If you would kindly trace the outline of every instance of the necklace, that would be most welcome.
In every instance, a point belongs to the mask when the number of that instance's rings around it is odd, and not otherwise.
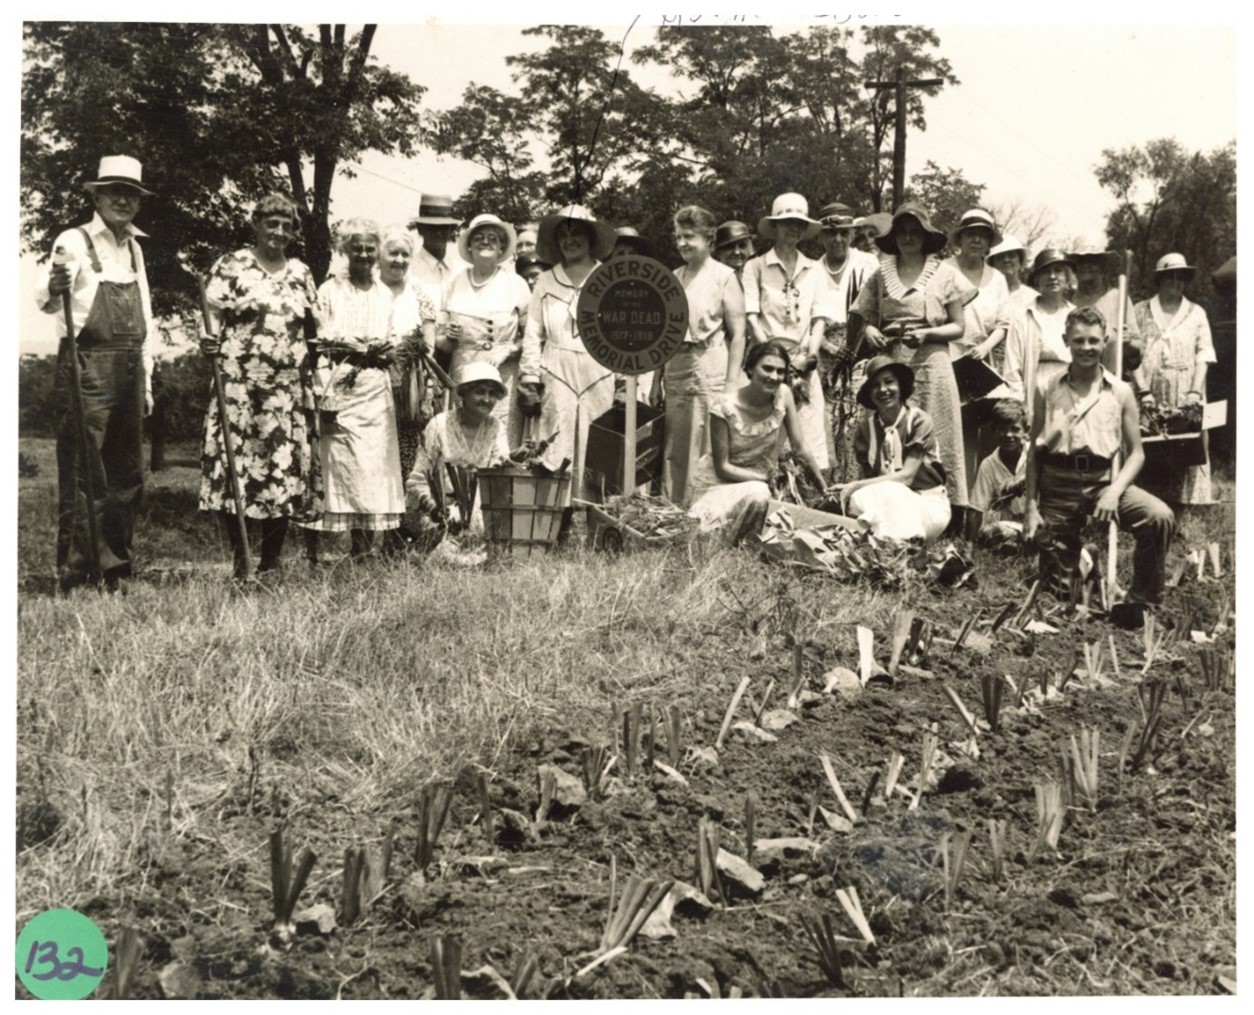
[[[496,266],[486,279],[481,282],[476,282],[475,277],[475,270],[472,266],[468,274],[469,282],[473,290],[479,290],[492,281],[500,271],[500,267]]]

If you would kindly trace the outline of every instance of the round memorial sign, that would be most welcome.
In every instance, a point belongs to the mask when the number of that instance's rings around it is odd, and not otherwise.
[[[688,305],[683,288],[676,276],[660,262],[652,258],[630,255],[610,259],[598,267],[585,281],[576,308],[578,329],[587,352],[602,366],[621,374],[640,375],[659,368],[679,350],[687,331]]]

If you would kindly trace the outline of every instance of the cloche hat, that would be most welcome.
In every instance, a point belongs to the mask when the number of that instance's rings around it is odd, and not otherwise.
[[[639,234],[638,230],[631,226],[621,226],[616,228],[616,244],[623,243],[631,247],[634,253],[643,256],[651,256],[651,248],[649,243]]]
[[[753,240],[753,234],[747,224],[737,220],[728,220],[717,227],[714,245],[715,250],[746,239]]]
[[[506,396],[507,390],[496,367],[485,361],[473,361],[463,365],[457,372],[453,379],[457,392],[467,385],[486,381],[493,384],[498,396],[502,398]]]
[[[1051,265],[1060,263],[1070,267],[1074,270],[1074,263],[1070,256],[1061,249],[1053,248],[1045,248],[1038,253],[1033,263],[1028,279],[1029,285],[1035,286],[1037,276],[1042,269]]]
[[[902,403],[906,402],[913,393],[915,383],[914,372],[907,364],[900,363],[885,355],[873,357],[866,366],[865,379],[857,393],[857,402],[867,408],[874,409],[875,404],[870,394],[875,376],[885,369],[891,370],[898,379]]]
[[[988,230],[993,238],[989,246],[994,246],[1001,242],[1002,237],[991,214],[981,209],[975,208],[963,213],[958,223],[950,233],[950,242],[954,247],[958,247],[960,234],[966,229],[981,228]]]
[[[502,238],[502,249],[497,258],[497,265],[505,263],[513,257],[517,239],[514,227],[504,222],[496,215],[486,213],[475,216],[457,238],[457,248],[462,260],[469,264],[472,258],[469,246],[470,238],[479,228],[487,226],[496,228]]]

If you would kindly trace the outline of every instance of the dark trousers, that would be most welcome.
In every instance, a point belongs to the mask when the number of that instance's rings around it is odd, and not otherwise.
[[[73,408],[71,367],[67,350],[63,350],[57,374],[60,415],[56,441],[58,472],[58,499],[57,570],[63,584],[70,584],[92,573],[89,511],[94,514],[98,531],[101,569],[106,577],[124,576],[130,573],[133,533],[143,488],[142,435],[144,376],[140,348],[124,349],[89,349],[79,352],[86,441],[85,464],[93,495],[89,505],[82,477],[78,420]]]
[[[1091,514],[1099,497],[1109,484],[1109,470],[1082,471],[1043,464],[1038,482],[1041,525],[1036,538],[1040,548],[1040,572],[1043,587],[1055,578],[1070,583],[1078,568],[1082,526]],[[1152,604],[1161,602],[1165,579],[1166,556],[1175,530],[1175,515],[1162,501],[1136,486],[1129,486],[1120,498],[1117,515],[1119,529],[1134,534],[1133,577],[1130,598],[1134,601]]]

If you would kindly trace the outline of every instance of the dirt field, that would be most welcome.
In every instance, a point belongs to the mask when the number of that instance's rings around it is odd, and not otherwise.
[[[916,573],[901,591],[885,592],[702,546],[609,558],[584,550],[469,572],[430,564],[342,566],[310,576],[290,546],[286,574],[271,590],[231,593],[222,542],[194,512],[194,470],[186,463],[156,477],[137,542],[152,556],[125,596],[47,595],[52,531],[48,447],[22,442],[42,468],[20,488],[17,927],[48,906],[74,906],[96,919],[113,945],[131,927],[141,943],[128,993],[136,997],[273,998],[420,998],[437,992],[431,941],[459,942],[462,996],[500,998],[527,965],[525,997],[899,996],[1223,993],[1235,989],[1235,710],[1227,657],[1233,643],[1232,508],[1187,517],[1172,562],[1216,539],[1223,577],[1186,565],[1156,620],[1165,636],[1146,666],[1146,638],[1040,600],[1039,619],[1057,631],[1028,635],[992,622],[1025,599],[1034,565],[1025,559],[976,555],[977,588],[940,589]],[[602,952],[613,878],[617,898],[630,876],[699,885],[698,841],[704,819],[726,853],[747,860],[762,877],[721,875],[706,901],[683,900],[615,956],[580,974]],[[300,919],[290,942],[274,939],[269,836],[280,826],[296,855],[308,847],[317,857],[296,912],[321,904],[336,915],[335,929]],[[906,609],[934,626],[930,653],[888,680],[824,694],[834,668],[860,669],[856,626],[874,631],[874,661],[887,668],[895,619]],[[416,863],[424,786],[450,786],[448,814],[425,871]],[[357,920],[344,914],[345,850],[363,846],[378,878]],[[842,975],[825,976],[802,921],[830,919]],[[1063,794],[1056,848],[1042,840],[1038,795]],[[647,716],[674,708],[679,733],[677,774],[661,722],[650,752]],[[1096,732],[1096,791],[1073,758]],[[644,733],[626,750],[622,709],[640,704]],[[541,819],[542,765],[566,773]],[[984,677],[1002,689],[996,730],[985,721]],[[854,887],[873,942],[866,940],[840,900]],[[711,752],[741,679],[749,683],[721,747]],[[793,639],[800,642],[801,701],[789,704],[797,673]],[[896,790],[884,797],[892,756],[902,755]],[[613,757],[608,775],[583,778],[584,766]],[[390,828],[393,850],[386,878],[378,856]],[[990,838],[990,821],[1003,831],[1000,863]],[[926,738],[936,738],[931,766],[921,773]],[[825,755],[848,806],[842,804],[820,758]],[[974,733],[948,692],[974,715]],[[951,643],[974,617],[965,645]]]

